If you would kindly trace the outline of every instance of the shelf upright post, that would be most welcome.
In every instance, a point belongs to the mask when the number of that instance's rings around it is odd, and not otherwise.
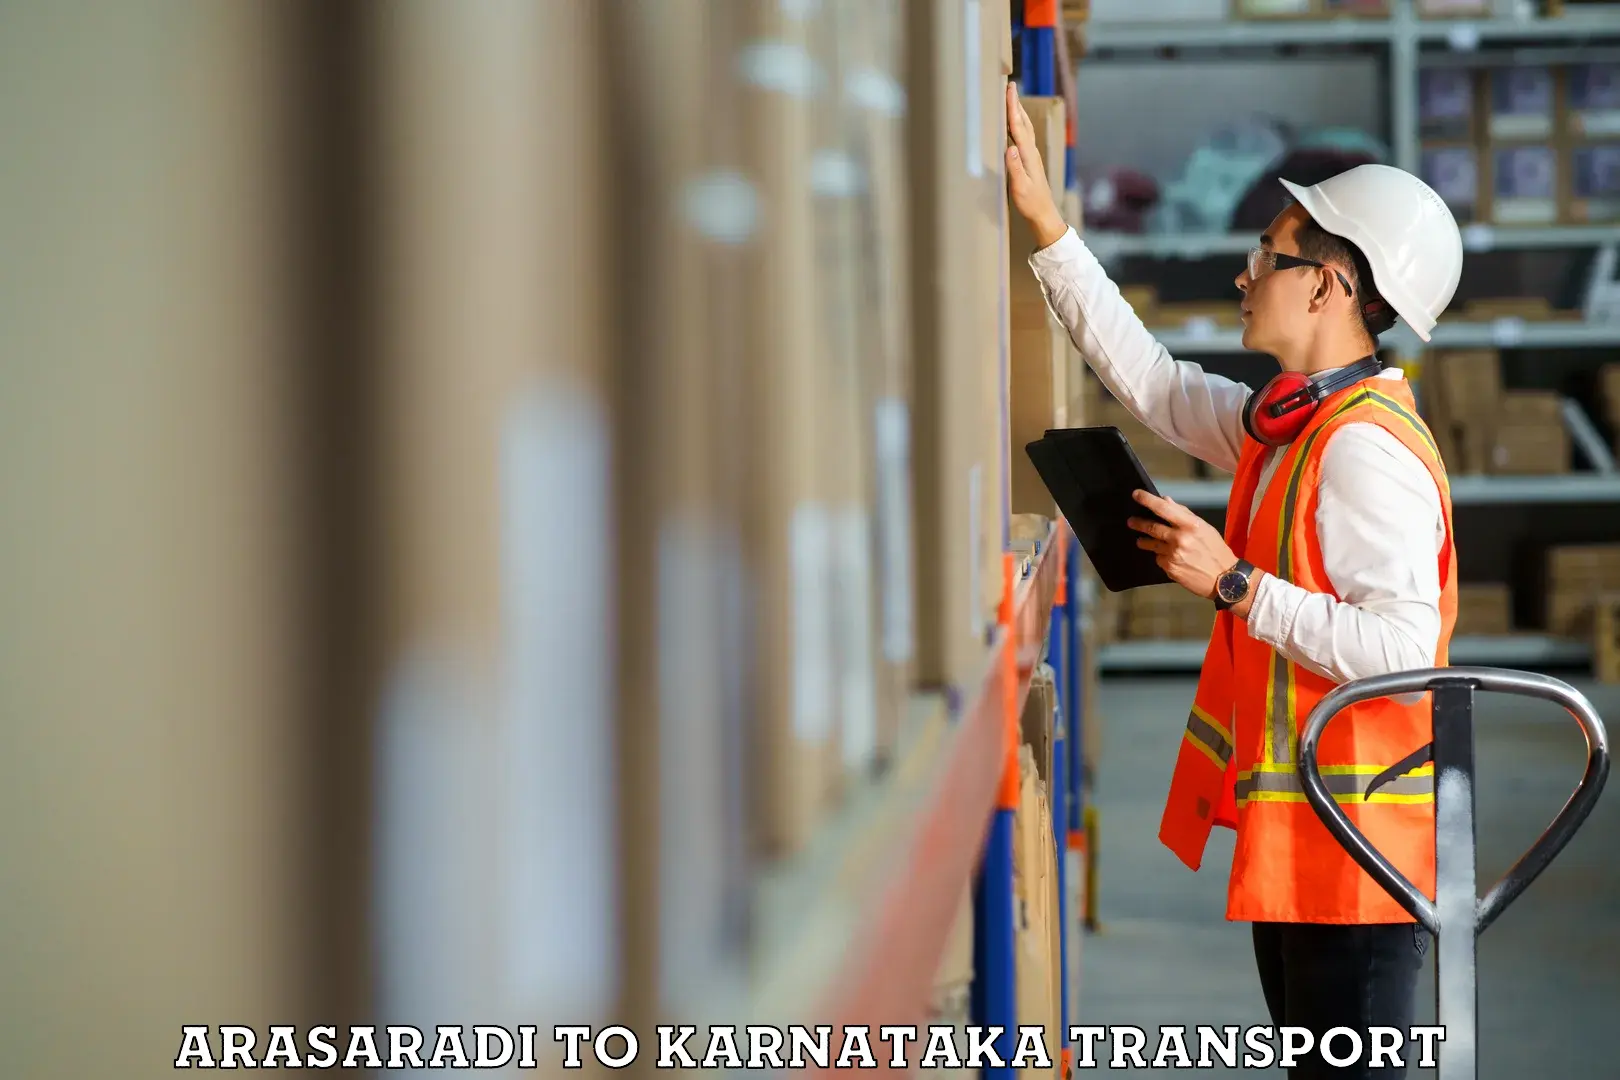
[[[1390,17],[1392,22],[1388,62],[1392,140],[1395,166],[1414,174],[1420,173],[1418,97],[1419,37],[1411,0],[1397,0]]]
[[[1071,786],[1068,778],[1069,744],[1072,734],[1067,705],[1067,675],[1072,665],[1069,644],[1071,637],[1067,614],[1069,602],[1066,524],[1059,518],[1053,532],[1056,549],[1046,556],[1057,560],[1055,589],[1048,652],[1053,667],[1057,701],[1052,720],[1061,750],[1053,756],[1051,767],[1051,810],[1058,897],[1060,996],[1058,1012],[1062,1060],[1060,1078],[1069,1076],[1070,1049],[1068,1008],[1070,989],[1069,959],[1071,943],[1067,841],[1067,825],[1070,818]]]
[[[1068,818],[1066,831],[1070,848],[1077,848],[1083,824],[1085,762],[1082,741],[1086,703],[1083,699],[1083,624],[1080,589],[1080,544],[1072,534],[1067,537],[1063,553],[1063,573],[1065,601],[1061,619],[1066,631],[1065,678],[1062,697],[1068,720]]]
[[[1016,976],[1016,902],[1014,888],[1014,831],[1020,791],[1020,719],[1018,713],[1018,647],[1014,603],[1016,589],[1015,556],[1009,552],[1003,554],[1003,594],[998,617],[1001,630],[998,660],[1004,719],[1004,766],[976,891],[975,976],[973,994],[976,1023],[1003,1029],[994,1051],[1004,1065],[986,1067],[984,1080],[1013,1080],[1012,1059],[1016,1048],[1017,1020]]]
[[[1057,94],[1056,63],[1056,30],[1058,23],[1058,0],[1025,0],[1020,38],[1021,52],[1022,93],[1036,96],[1053,96]]]

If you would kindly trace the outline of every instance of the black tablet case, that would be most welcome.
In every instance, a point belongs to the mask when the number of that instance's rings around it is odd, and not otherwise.
[[[1117,426],[1048,430],[1041,439],[1026,445],[1025,450],[1050,494],[1067,520],[1106,589],[1115,592],[1168,583],[1171,579],[1157,564],[1155,554],[1136,546],[1141,535],[1126,524],[1130,517],[1156,518],[1131,497],[1137,488],[1159,494],[1124,435]]]

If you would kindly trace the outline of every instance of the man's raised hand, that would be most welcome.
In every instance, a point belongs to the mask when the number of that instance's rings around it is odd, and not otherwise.
[[[1016,85],[1009,81],[1006,88],[1007,124],[1012,145],[1006,149],[1008,191],[1015,208],[1030,225],[1039,247],[1044,248],[1062,238],[1067,229],[1048,182],[1045,167],[1036,143],[1033,126],[1019,98]]]

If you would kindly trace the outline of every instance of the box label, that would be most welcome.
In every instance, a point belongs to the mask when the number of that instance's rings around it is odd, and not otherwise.
[[[836,644],[840,654],[842,739],[844,761],[851,770],[861,770],[873,765],[877,738],[876,693],[871,624],[873,601],[871,528],[866,513],[860,506],[845,507],[838,515],[835,538],[837,579],[834,592],[840,613]]]
[[[427,917],[432,905],[449,903],[472,883],[435,854],[436,845],[485,832],[504,837],[505,909],[490,912],[502,933],[509,1000],[581,1009],[585,1016],[611,1007],[616,995],[618,869],[614,853],[617,815],[611,624],[609,610],[611,559],[581,556],[581,537],[611,537],[611,442],[602,406],[589,391],[558,380],[519,397],[507,419],[501,446],[501,550],[506,649],[503,660],[503,716],[481,760],[468,760],[480,726],[477,716],[444,714],[442,668],[419,670],[405,685],[407,711],[393,737],[390,769],[405,769],[402,813],[411,823],[403,869],[412,878],[428,875],[399,901],[413,919]],[[389,940],[412,941],[409,951],[455,949],[455,939],[428,927]],[[487,797],[501,818],[475,830],[458,827],[455,817]],[[471,786],[443,787],[458,779]],[[457,767],[475,770],[457,778]]]
[[[914,654],[911,488],[909,411],[907,403],[899,398],[878,401],[875,413],[875,450],[879,515],[879,559],[882,587],[882,646],[885,659],[895,664],[909,663]]]
[[[964,0],[965,77],[964,82],[966,93],[966,143],[968,172],[971,177],[978,178],[984,174],[983,149],[981,145],[983,134],[981,89],[979,72],[981,61],[981,33],[980,0]]]
[[[793,514],[790,526],[790,554],[792,587],[793,667],[793,727],[798,736],[809,743],[823,743],[831,736],[834,669],[832,650],[832,621],[831,528],[826,509],[816,502],[802,503]]]

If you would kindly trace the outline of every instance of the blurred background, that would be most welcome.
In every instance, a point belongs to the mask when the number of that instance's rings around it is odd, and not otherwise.
[[[1005,202],[1004,84],[1020,85],[1067,216],[1172,352],[1252,381],[1275,367],[1241,351],[1232,278],[1288,178],[1308,183],[1370,159],[1424,174],[1465,223],[1465,283],[1428,348],[1394,330],[1382,344],[1412,378],[1453,473],[1464,596],[1453,661],[1549,671],[1612,715],[1620,700],[1620,8],[1610,3],[1386,0],[421,0],[0,4],[0,714],[4,740],[3,1068],[19,1080],[168,1075],[190,1024],[271,1026],[368,1024],[471,1025],[534,1025],[539,1071],[558,1071],[552,1024],[634,1025],[651,1068],[654,1024],[1037,1023],[1059,1047],[1067,1024],[1264,1023],[1245,929],[1221,922],[1226,852],[1193,878],[1156,841],[1157,816],[1211,617],[1173,588],[1112,595],[1099,587],[1021,448],[1048,428],[1117,423],[1170,495],[1220,520],[1227,480],[1156,440],[1090,377],[1027,270],[1032,241]],[[1612,792],[1583,833],[1481,946],[1485,1076],[1608,1075],[1602,1027],[1620,1005],[1619,824]],[[1587,748],[1557,709],[1503,700],[1480,712],[1482,891],[1540,831],[1577,781]]]

